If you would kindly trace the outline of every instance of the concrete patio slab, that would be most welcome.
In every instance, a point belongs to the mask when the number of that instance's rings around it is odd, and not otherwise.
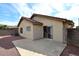
[[[33,41],[26,39],[21,39],[23,40],[13,41],[13,42],[16,47],[18,50],[21,56],[59,56],[62,52],[66,45],[67,44],[63,44],[63,43],[52,40],[48,39],[47,39],[33,40]]]
[[[17,47],[18,50],[22,57],[23,56],[45,56],[45,55],[38,53],[25,49]]]

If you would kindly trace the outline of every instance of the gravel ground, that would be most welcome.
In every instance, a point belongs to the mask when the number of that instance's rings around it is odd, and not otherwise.
[[[17,40],[19,40],[21,38],[19,37],[8,35],[4,36],[0,36],[0,56],[20,56],[19,52],[17,50],[12,42],[12,41]]]
[[[61,54],[61,56],[79,56],[79,47],[76,46],[72,44],[68,44],[67,46]]]

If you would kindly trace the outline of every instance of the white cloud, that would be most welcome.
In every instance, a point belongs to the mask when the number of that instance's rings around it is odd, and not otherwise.
[[[20,16],[25,16],[29,17],[33,14],[31,13],[36,13],[48,15],[51,15],[52,11],[53,12],[55,11],[52,9],[56,9],[57,12],[58,10],[58,14],[52,16],[64,17],[62,18],[72,19],[75,23],[75,25],[78,25],[77,21],[78,22],[77,18],[79,17],[79,11],[78,13],[79,9],[79,0],[5,0],[7,1],[3,0],[0,0],[0,2],[4,2],[9,3],[7,2],[14,3],[16,4],[12,4],[17,10],[19,12]],[[74,4],[71,9],[68,10],[64,10],[63,5],[65,4],[63,3],[72,4],[70,3]],[[37,4],[33,6],[33,9],[30,9],[26,3],[29,3],[27,2],[32,3],[39,3],[41,4]],[[15,23],[8,21],[4,21],[0,22],[0,23],[11,24],[9,25],[14,25],[18,23],[17,20]],[[18,3],[17,4],[17,2],[18,2]]]
[[[45,3],[41,3],[33,6],[33,9],[30,9],[27,4],[23,3],[13,4],[12,5],[17,9],[21,16],[25,16],[30,17],[32,13],[36,13],[48,15],[51,15],[52,11],[53,12],[55,11],[52,9],[56,9],[59,13],[53,16],[63,17],[64,18],[71,19],[76,23],[74,24],[78,25],[77,22],[77,20],[74,20],[77,19],[78,16],[79,18],[78,14],[79,16],[78,10],[79,12],[79,0],[43,0],[44,2]],[[74,4],[71,9],[67,10],[64,10],[63,6],[64,4],[65,3],[72,4],[70,3]],[[30,1],[32,0],[28,0]],[[74,18],[74,17],[75,17],[75,18]]]
[[[72,3],[79,4],[79,0],[60,0],[63,2],[68,3]]]
[[[50,15],[53,11],[53,9],[51,5],[50,4],[46,4],[42,3],[44,4],[38,4],[34,6],[33,5],[33,9],[34,11],[32,12],[41,14]]]
[[[56,4],[61,2],[61,3],[65,2],[66,3],[79,3],[79,0],[0,0],[0,2],[5,3],[50,3],[48,2],[54,3],[52,2],[56,1]]]
[[[71,17],[69,16],[75,17],[79,16],[78,10],[79,12],[79,6],[75,6],[77,7],[70,8],[72,9],[68,11],[63,11],[56,16],[64,17],[69,18]]]
[[[60,12],[54,16],[56,16],[69,19],[73,20],[75,22],[75,26],[79,25],[78,24],[79,11],[78,13],[79,9],[79,0],[51,0],[50,3],[52,6],[53,7],[58,11]],[[73,4],[72,8],[69,10],[64,10],[63,5],[65,4],[63,3],[72,4]]]
[[[70,19],[74,21],[76,26],[78,25],[79,11],[78,13],[79,9],[79,6],[76,6],[72,8],[68,11],[63,11],[60,13],[56,15],[56,16],[64,18]]]
[[[33,9],[30,9],[28,5],[24,3],[19,3],[15,4],[12,4],[17,10],[21,16],[25,16],[29,17],[33,14],[31,13],[37,13],[41,14],[50,15],[53,11],[54,13],[54,11],[51,4],[47,3],[43,4],[45,3],[39,3],[33,6]]]
[[[25,16],[30,17],[32,12],[32,11],[28,6],[27,4],[23,3],[18,3],[16,4],[12,4],[17,10],[21,16]]]

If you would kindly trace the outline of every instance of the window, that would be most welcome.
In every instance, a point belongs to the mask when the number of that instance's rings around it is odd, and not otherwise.
[[[23,33],[23,28],[20,28],[20,33]]]
[[[27,31],[31,31],[31,27],[29,26],[27,26],[26,29]]]

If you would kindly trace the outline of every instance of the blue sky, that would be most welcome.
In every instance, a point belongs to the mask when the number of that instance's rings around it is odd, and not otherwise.
[[[79,11],[79,3],[78,3],[74,1],[69,1],[65,0],[65,1],[60,0],[58,3],[57,0],[53,0],[52,2],[48,3],[0,3],[0,22],[1,24],[12,25],[17,25],[19,21],[21,16],[24,16],[29,17],[34,13],[42,14],[52,16],[58,17],[65,18],[72,20],[75,22],[75,25],[78,25]]]

